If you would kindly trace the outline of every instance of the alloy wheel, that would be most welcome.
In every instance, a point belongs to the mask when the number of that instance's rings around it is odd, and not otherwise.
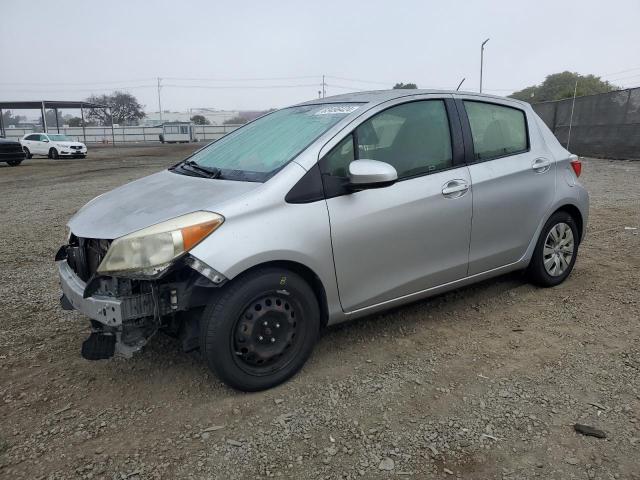
[[[547,273],[553,277],[561,276],[569,267],[574,254],[575,246],[574,236],[572,230],[568,224],[561,222],[552,227],[546,237],[543,249],[543,257],[544,267]]]

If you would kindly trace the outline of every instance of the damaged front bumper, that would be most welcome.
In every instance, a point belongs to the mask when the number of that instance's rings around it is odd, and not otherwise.
[[[133,295],[121,298],[97,295],[84,298],[86,283],[81,280],[70,267],[67,260],[57,262],[61,286],[63,294],[61,301],[62,306],[67,310],[75,309],[92,319],[108,327],[119,327],[128,320],[154,315],[154,303],[152,293]]]
[[[85,359],[96,360],[110,358],[115,354],[129,358],[136,352],[142,349],[149,339],[160,329],[180,338],[185,352],[198,347],[199,323],[198,307],[203,307],[211,297],[211,290],[219,287],[227,281],[222,275],[194,258],[186,257],[162,278],[153,280],[141,280],[93,275],[85,282],[73,269],[64,247],[56,258],[62,294],[60,301],[63,309],[79,311],[91,319],[92,333],[82,346],[82,354]]]
[[[129,358],[143,347],[147,341],[157,330],[156,313],[158,309],[152,293],[141,293],[118,298],[100,294],[84,297],[87,285],[73,271],[66,260],[57,262],[62,293],[61,302],[62,308],[66,310],[77,310],[93,320],[92,325],[92,332],[89,338],[83,343],[82,352],[83,357],[92,360],[106,359],[111,357],[115,354]]]

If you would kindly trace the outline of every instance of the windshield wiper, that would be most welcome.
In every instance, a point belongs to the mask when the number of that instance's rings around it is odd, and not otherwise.
[[[209,167],[203,166],[192,160],[187,160],[178,166],[184,167],[188,167],[192,170],[194,170],[201,174],[203,174],[208,178],[220,178],[221,170],[215,167]]]

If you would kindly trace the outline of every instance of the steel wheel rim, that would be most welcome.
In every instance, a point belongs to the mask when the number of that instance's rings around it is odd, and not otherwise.
[[[271,374],[283,368],[293,359],[301,343],[300,319],[301,313],[300,305],[290,297],[279,293],[274,292],[264,294],[251,301],[243,308],[239,317],[236,321],[232,332],[231,347],[235,362],[244,371],[257,376]]]
[[[574,256],[575,243],[572,229],[568,224],[561,222],[552,227],[546,237],[543,248],[543,262],[545,270],[550,276],[555,277],[562,276],[568,269]]]

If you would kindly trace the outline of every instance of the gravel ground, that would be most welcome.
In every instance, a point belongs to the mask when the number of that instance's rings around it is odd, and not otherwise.
[[[193,145],[118,148],[93,148],[87,160],[28,160],[18,168],[0,167],[1,214],[0,259],[0,472],[1,478],[94,478],[117,479],[176,478],[337,478],[640,479],[640,231],[624,227],[640,228],[640,162],[586,159],[582,179],[591,192],[592,206],[588,237],[582,245],[573,275],[562,286],[544,290],[528,285],[519,274],[509,275],[326,331],[306,367],[290,382],[266,392],[245,395],[223,386],[196,357],[182,353],[174,339],[156,336],[145,351],[132,359],[89,362],[79,357],[80,345],[89,332],[87,321],[78,313],[61,311],[53,255],[65,238],[65,221],[83,204],[96,195],[177,162]],[[604,430],[606,439],[583,436],[573,432],[576,421]]]

